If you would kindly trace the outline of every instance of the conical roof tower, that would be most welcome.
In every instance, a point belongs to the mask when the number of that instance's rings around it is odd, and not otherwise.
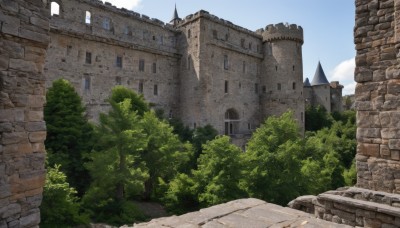
[[[308,78],[307,77],[303,83],[303,86],[306,87],[311,87],[311,85]]]
[[[170,24],[174,25],[174,26],[178,24],[179,21],[181,21],[181,18],[179,18],[176,6],[176,5],[175,3],[175,7],[172,19],[171,18]]]
[[[321,65],[319,61],[318,64],[318,65],[313,79],[311,83],[311,86],[320,85],[330,84],[326,77]]]

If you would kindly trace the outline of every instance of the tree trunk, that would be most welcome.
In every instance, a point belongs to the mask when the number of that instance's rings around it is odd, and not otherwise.
[[[119,202],[120,201],[124,199],[124,184],[122,179],[118,179],[116,189],[116,198]],[[125,155],[121,152],[119,152],[120,161],[119,162],[119,174],[122,174],[126,168],[126,159]],[[123,175],[119,175],[121,176]]]

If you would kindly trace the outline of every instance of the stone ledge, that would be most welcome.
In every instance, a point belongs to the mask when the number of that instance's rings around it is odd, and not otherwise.
[[[346,227],[351,227],[343,224],[337,224],[316,218],[311,215],[304,212],[281,206],[268,203],[257,199],[250,198],[248,199],[241,199],[203,209],[183,215],[154,219],[150,222],[138,224],[134,224],[133,227],[217,227],[228,227],[232,228],[245,227],[316,227],[329,227],[333,228]],[[129,226],[123,226],[123,228],[129,228]]]

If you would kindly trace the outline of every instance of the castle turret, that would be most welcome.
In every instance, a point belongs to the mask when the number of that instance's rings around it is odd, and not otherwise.
[[[180,20],[181,22],[181,18],[179,18],[177,11],[176,5],[175,3],[175,7],[172,19],[171,18],[170,24],[173,24],[171,25],[176,26],[179,22]]]
[[[260,100],[261,106],[261,111],[264,118],[273,115],[279,115],[291,108],[294,112],[295,118],[297,119],[301,128],[304,129],[304,109],[303,86],[302,46],[303,42],[303,28],[294,24],[285,24],[282,23],[274,25],[268,25],[265,29],[260,31],[263,38],[264,52],[263,70],[260,76],[260,81],[263,88],[263,92]]]
[[[313,92],[313,96],[312,103],[313,106],[321,105],[328,111],[326,112],[331,112],[331,99],[330,84],[326,77],[326,76],[320,62],[319,62],[316,69],[313,80],[312,80],[311,84]]]

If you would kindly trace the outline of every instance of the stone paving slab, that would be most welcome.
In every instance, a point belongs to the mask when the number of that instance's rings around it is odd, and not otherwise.
[[[133,224],[134,228],[166,227],[173,228],[228,228],[268,228],[291,227],[318,228],[331,228],[352,227],[346,225],[334,223],[312,217],[312,215],[297,210],[268,203],[257,199],[250,198],[248,199],[241,199],[218,205],[198,211],[185,214],[180,216],[176,216],[154,219],[147,223]],[[130,228],[128,225],[121,228]]]

